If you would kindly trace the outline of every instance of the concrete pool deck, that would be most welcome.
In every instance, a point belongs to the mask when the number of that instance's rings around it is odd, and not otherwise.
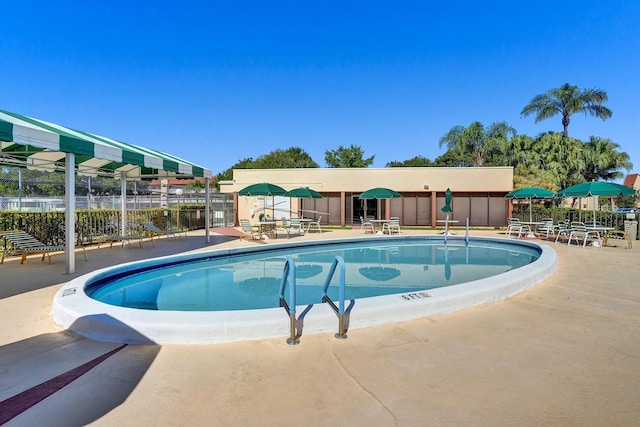
[[[349,330],[347,340],[336,340],[332,333],[302,335],[299,346],[287,346],[285,337],[239,343],[208,345],[125,345],[96,342],[64,332],[49,317],[54,293],[64,282],[85,272],[127,261],[203,249],[203,231],[192,233],[188,240],[160,240],[155,247],[88,249],[89,262],[76,258],[77,275],[64,276],[64,256],[57,255],[50,266],[34,255],[23,265],[13,258],[0,265],[0,415],[17,414],[6,425],[25,426],[45,424],[50,426],[109,425],[349,425],[353,426],[494,425],[638,425],[640,418],[640,293],[640,244],[629,250],[619,241],[617,247],[595,248],[547,242],[558,254],[559,270],[540,285],[504,300],[452,313],[384,326]],[[216,248],[260,244],[212,234],[212,246]],[[330,231],[321,234],[311,233],[301,239],[355,236],[359,231]],[[501,236],[498,231],[472,231],[472,235]]]

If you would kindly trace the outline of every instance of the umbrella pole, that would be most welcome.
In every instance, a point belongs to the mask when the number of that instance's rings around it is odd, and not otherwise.
[[[449,213],[447,213],[445,220],[445,226],[444,239],[445,245],[447,242],[447,237],[449,233],[448,231],[448,227]]]

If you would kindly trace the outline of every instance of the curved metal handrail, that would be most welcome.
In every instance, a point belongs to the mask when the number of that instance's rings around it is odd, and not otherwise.
[[[300,343],[296,333],[296,271],[295,262],[292,256],[287,256],[285,262],[279,294],[279,298],[280,306],[283,307],[288,314],[290,319],[290,336],[287,340],[288,344],[294,345]],[[287,303],[285,296],[285,291],[287,283],[289,284],[289,302]]]
[[[339,331],[335,334],[336,338],[344,339],[347,338],[346,332],[347,328],[345,320],[354,304],[353,299],[345,312],[345,289],[346,281],[345,264],[344,260],[341,256],[337,255],[334,259],[329,270],[327,277],[323,286],[322,295],[322,302],[326,302],[333,310],[339,318]],[[339,291],[338,306],[329,298],[327,291],[335,272],[339,266]]]

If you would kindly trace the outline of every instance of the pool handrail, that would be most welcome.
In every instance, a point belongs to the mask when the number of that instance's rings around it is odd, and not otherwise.
[[[288,314],[290,319],[290,337],[287,339],[287,343],[291,345],[295,345],[299,343],[299,339],[296,330],[296,288],[296,271],[295,262],[292,256],[288,255],[286,258],[279,294],[279,298],[280,306],[283,307]],[[287,283],[289,283],[289,302],[288,304],[284,296]]]
[[[343,339],[347,338],[346,332],[347,328],[345,322],[345,316],[348,315],[353,305],[353,300],[346,312],[345,311],[345,289],[346,281],[345,264],[344,260],[340,255],[336,255],[332,263],[323,287],[322,294],[322,302],[326,302],[331,307],[338,317],[339,321],[339,329],[335,336],[336,338]],[[337,267],[339,267],[339,291],[338,306],[329,298],[327,291],[331,281],[335,273]]]

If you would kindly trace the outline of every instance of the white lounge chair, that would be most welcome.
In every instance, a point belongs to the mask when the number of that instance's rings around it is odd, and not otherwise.
[[[401,234],[400,228],[399,217],[391,217],[388,222],[383,224],[383,228],[382,229],[383,233],[388,232],[389,235],[393,234],[394,230],[397,234]]]
[[[602,243],[600,236],[598,232],[594,230],[588,230],[583,222],[572,222],[571,224],[568,242],[568,245],[570,245],[572,240],[574,237],[578,245],[581,238],[583,243],[582,246],[585,248],[586,244],[590,237],[598,241],[601,247]]]
[[[374,227],[372,223],[364,220],[363,216],[360,216],[360,220],[361,224],[360,231],[362,233],[366,233],[368,229],[373,235],[374,233]]]
[[[541,236],[545,234],[548,240],[549,236],[554,234],[555,228],[552,218],[544,218],[541,220],[542,224],[537,225],[536,230],[537,234]]]
[[[282,217],[280,222],[281,223],[276,225],[275,230],[275,234],[276,238],[279,233],[283,233],[287,235],[287,238],[291,237],[290,236],[290,224],[289,220],[285,217]]]
[[[321,224],[322,217],[320,215],[316,220],[309,222],[307,229],[308,233],[310,231],[313,226],[318,232],[322,233]]]
[[[569,228],[566,222],[564,221],[559,221],[555,228],[556,237],[555,239],[556,244],[561,236],[565,236],[563,237],[567,238],[569,237]]]
[[[512,233],[517,233],[518,239],[523,233],[526,234],[531,232],[530,226],[526,224],[522,224],[518,218],[510,218],[508,224],[506,233],[507,237],[511,237]]]
[[[291,234],[296,233],[299,235],[303,234],[304,232],[302,224],[300,220],[300,218],[291,218],[289,222],[289,233]]]
[[[251,237],[252,240],[261,240],[262,238],[259,228],[255,227],[252,226],[249,220],[245,219],[241,219],[240,222],[242,232],[246,234]]]

